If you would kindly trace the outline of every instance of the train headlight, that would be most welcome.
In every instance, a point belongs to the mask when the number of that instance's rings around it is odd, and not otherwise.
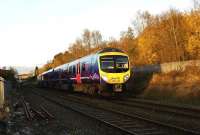
[[[129,78],[129,74],[125,75],[124,76],[124,81],[127,81]]]
[[[102,78],[104,81],[108,81],[108,78],[106,76],[102,76]]]

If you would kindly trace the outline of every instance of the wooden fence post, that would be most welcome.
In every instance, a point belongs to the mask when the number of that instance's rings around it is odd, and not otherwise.
[[[1,76],[0,78],[0,109],[2,109],[4,104],[4,80]]]

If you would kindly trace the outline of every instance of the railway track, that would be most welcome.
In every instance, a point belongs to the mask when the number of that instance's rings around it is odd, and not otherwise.
[[[29,102],[25,101],[24,97],[21,97],[21,100],[25,115],[27,119],[27,120],[31,121],[35,119],[43,119],[48,120],[56,118],[51,114],[42,106],[40,106],[41,111],[37,110],[34,108],[27,105],[28,103]]]
[[[184,131],[185,133],[192,134],[200,134],[199,127],[200,126],[196,127],[192,127],[191,129],[191,124],[194,124],[190,122],[190,127],[185,127],[181,125],[176,123],[177,124],[172,123],[169,121],[165,121],[165,122],[158,120],[154,120],[154,118],[148,118],[144,116],[145,115],[137,112],[135,112],[131,111],[132,112],[121,109],[119,108],[122,108],[122,106],[119,106],[119,104],[116,104],[115,100],[113,100],[109,101],[113,104],[113,103],[117,106],[119,107],[115,108],[117,107],[112,107],[115,109],[105,109],[108,110],[115,111],[115,112],[119,110],[120,110],[121,113],[128,115],[132,117],[136,117],[135,116],[145,120],[153,122],[153,123],[167,127],[181,131]],[[84,102],[88,102],[90,101],[83,99],[85,98],[81,98],[73,95],[71,95],[67,97],[69,101],[69,97],[74,98],[72,99],[83,100]],[[128,110],[130,109],[134,110],[136,108],[131,108],[127,106],[123,105],[123,107],[124,107]],[[152,112],[151,110],[147,110],[146,112],[155,113],[154,111]],[[149,117],[151,117],[150,115]],[[104,107],[103,108],[104,110]],[[198,122],[199,124],[199,121]]]
[[[113,101],[113,103],[118,104],[125,105],[125,106],[141,108],[149,110],[153,110],[159,112],[169,113],[174,114],[178,116],[180,116],[180,115],[184,117],[200,119],[200,108],[188,107],[177,105],[172,105],[160,103],[155,101],[140,99],[124,99],[126,100],[118,101]]]
[[[100,108],[96,106],[86,102],[80,99],[71,98],[67,97],[68,98],[61,96],[56,98],[45,96],[40,93],[34,92],[34,94],[41,96],[47,100],[56,103],[56,104],[65,108],[70,109],[81,114],[94,119],[102,122],[125,133],[127,134],[138,135],[148,134],[149,135],[153,135],[174,134],[200,134],[199,132],[178,127],[164,123],[159,122],[148,119],[142,117],[130,115],[126,113],[119,111],[114,110],[107,108]],[[65,104],[65,102],[70,102],[70,104]]]

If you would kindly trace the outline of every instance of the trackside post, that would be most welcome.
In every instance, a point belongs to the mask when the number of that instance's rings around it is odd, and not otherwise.
[[[0,109],[2,109],[4,104],[4,80],[1,76],[0,78]]]

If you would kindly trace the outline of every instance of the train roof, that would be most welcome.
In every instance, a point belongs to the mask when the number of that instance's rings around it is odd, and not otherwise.
[[[56,71],[62,68],[62,69],[66,69],[67,67],[68,66],[72,64],[78,62],[76,61],[82,60],[88,57],[89,57],[103,53],[110,52],[119,52],[123,53],[125,52],[117,48],[105,48],[103,49],[102,49],[98,51],[95,53],[87,55],[81,58],[79,58],[70,62],[64,64],[56,67],[47,71],[46,71],[39,75],[39,76],[42,75],[46,74],[55,70]]]
[[[53,69],[50,69],[38,75],[40,76],[48,73],[53,71],[55,69],[51,68]]]
[[[108,52],[120,52],[124,53],[125,52],[117,48],[105,48],[97,52],[97,54]]]

